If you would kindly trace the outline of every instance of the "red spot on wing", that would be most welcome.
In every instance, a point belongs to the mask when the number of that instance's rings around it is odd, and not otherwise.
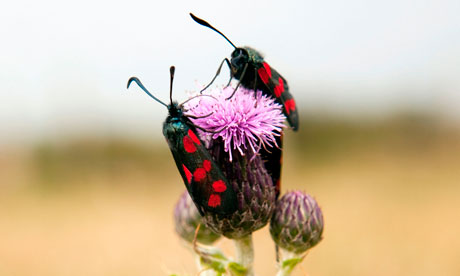
[[[221,199],[220,195],[216,194],[211,194],[208,201],[208,206],[213,207],[217,207],[217,206],[221,205]]]
[[[192,139],[188,136],[184,136],[183,139],[183,145],[186,152],[191,153],[195,152],[196,151],[196,147]]]
[[[272,75],[270,66],[265,62],[263,63],[263,67],[259,68],[258,71],[257,70],[259,76],[264,84],[267,84]]]
[[[188,184],[190,184],[192,179],[192,174],[188,168],[183,164],[182,167],[183,165],[183,169],[185,174],[188,181]]]
[[[188,130],[188,135],[189,135],[193,142],[199,145],[201,144],[201,143],[199,139],[191,129]]]
[[[214,182],[213,182],[212,186],[214,191],[219,193],[224,192],[227,188],[227,187],[224,181],[222,180],[218,180]]]
[[[211,169],[211,162],[208,160],[204,160],[203,163],[203,167],[208,173]]]
[[[275,189],[277,197],[278,197],[279,193],[280,195],[281,187],[281,183],[279,179],[277,180],[279,181],[276,181]]]
[[[206,177],[206,173],[205,169],[201,168],[197,168],[193,174],[194,180],[198,182],[202,180]]]
[[[279,81],[278,85],[275,86],[274,91],[276,97],[279,98],[281,95],[285,90],[284,86],[284,82],[282,78],[280,76],[278,81]]]
[[[264,62],[263,65],[266,70],[269,77],[271,78],[272,74],[271,71],[271,67],[267,64],[269,63]]]
[[[295,101],[292,99],[288,99],[290,100],[286,100],[284,104],[285,105],[286,113],[289,115],[292,110],[293,112],[296,108]]]

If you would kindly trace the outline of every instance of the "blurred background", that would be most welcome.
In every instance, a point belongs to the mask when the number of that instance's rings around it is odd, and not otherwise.
[[[460,275],[460,247],[458,213],[460,209],[460,18],[460,2],[452,0],[430,1],[260,1],[202,2],[178,1],[26,1],[18,0],[3,4],[0,10],[0,193],[0,275],[163,275],[174,272],[186,275],[196,275],[192,254],[184,248],[175,233],[172,218],[173,206],[184,188],[168,148],[161,134],[161,125],[167,113],[165,108],[149,98],[136,87],[126,91],[126,81],[134,74],[157,96],[167,102],[169,85],[169,66],[176,65],[174,98],[181,102],[187,98],[187,91],[195,91],[213,77],[221,60],[230,55],[232,48],[222,37],[192,21],[189,12],[205,19],[223,32],[237,45],[249,45],[263,52],[267,61],[288,80],[299,107],[301,126],[298,134],[287,130],[284,153],[283,190],[302,189],[315,196],[322,207],[325,218],[324,240],[311,252],[295,275]],[[255,233],[256,269],[259,275],[275,275],[274,249],[266,228]],[[232,255],[232,243],[223,239],[219,244]],[[227,83],[228,70],[224,69],[216,85]]]

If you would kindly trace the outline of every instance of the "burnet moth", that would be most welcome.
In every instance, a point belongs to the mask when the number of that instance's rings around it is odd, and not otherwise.
[[[197,128],[189,118],[195,117],[186,115],[183,105],[172,100],[172,90],[175,67],[171,65],[170,72],[170,104],[168,105],[153,96],[144,86],[138,78],[132,77],[128,80],[127,89],[133,81],[146,93],[157,102],[167,107],[169,114],[163,124],[163,133],[169,146],[178,169],[182,177],[189,194],[200,212],[202,216],[205,211],[224,215],[231,214],[236,211],[237,205],[237,197],[235,192],[218,165],[214,160],[197,134]]]
[[[209,28],[215,31],[225,38],[235,49],[231,54],[231,58],[230,62],[226,57],[221,63],[216,74],[209,84],[203,90],[210,86],[219,74],[224,61],[230,69],[231,78],[239,80],[237,87],[241,85],[246,88],[256,90],[261,90],[264,94],[272,96],[283,106],[283,111],[286,116],[289,123],[293,130],[298,131],[299,123],[298,113],[295,101],[289,92],[289,88],[286,80],[273,68],[266,62],[261,54],[256,50],[250,47],[236,47],[225,35],[205,21],[189,13],[193,20],[199,24]]]
[[[294,131],[298,131],[299,123],[298,113],[295,101],[289,91],[287,81],[274,69],[267,63],[258,51],[250,47],[236,47],[225,35],[205,21],[197,17],[190,13],[190,15],[194,21],[217,32],[227,40],[235,49],[231,54],[231,61],[226,58],[222,61],[214,77],[211,81],[202,91],[206,89],[212,84],[219,74],[224,62],[229,66],[231,75],[229,84],[232,78],[239,80],[236,89],[241,85],[249,89],[260,90],[266,95],[274,97],[283,107],[283,113],[286,115],[288,122]],[[274,148],[269,151],[264,149],[259,152],[265,162],[265,167],[271,176],[276,189],[277,198],[280,192],[280,183],[282,159],[282,136],[276,138],[278,148]]]

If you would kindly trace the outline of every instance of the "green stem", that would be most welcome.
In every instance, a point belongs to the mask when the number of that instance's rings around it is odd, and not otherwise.
[[[279,270],[276,275],[277,276],[290,276],[294,268],[302,261],[305,256],[301,256],[291,252],[285,250],[281,250],[282,252],[282,258],[280,264]]]
[[[236,261],[247,269],[246,276],[253,276],[254,274],[253,268],[254,254],[253,247],[252,234],[249,235],[240,239],[235,239],[234,241],[236,249]]]
[[[290,276],[293,269],[292,267],[290,268],[286,268],[287,267],[283,268],[279,268],[281,269],[277,272],[276,276]]]
[[[212,269],[202,265],[201,258],[199,255],[195,255],[196,262],[198,270],[200,276],[215,276],[218,274]]]

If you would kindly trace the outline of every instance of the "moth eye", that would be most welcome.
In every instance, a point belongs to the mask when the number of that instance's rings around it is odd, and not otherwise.
[[[241,49],[237,49],[232,52],[232,57],[235,57],[233,58],[241,56],[243,54],[243,50]]]

